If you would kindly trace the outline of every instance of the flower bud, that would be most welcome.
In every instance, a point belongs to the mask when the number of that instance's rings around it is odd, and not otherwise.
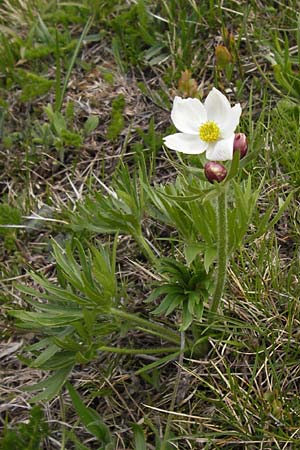
[[[214,161],[208,161],[204,166],[204,172],[207,179],[212,184],[215,180],[219,183],[225,179],[227,175],[227,171],[225,167],[219,163]]]
[[[240,159],[244,158],[244,157],[247,153],[248,147],[246,135],[243,133],[236,133],[234,137],[233,148],[233,152],[238,151],[240,154]]]
[[[221,45],[217,45],[215,48],[215,58],[217,67],[221,69],[225,69],[231,61],[232,59],[232,57],[229,51],[225,46]]]

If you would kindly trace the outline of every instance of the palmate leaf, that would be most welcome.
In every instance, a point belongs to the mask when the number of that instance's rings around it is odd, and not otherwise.
[[[175,309],[179,308],[182,312],[182,324],[179,330],[184,331],[191,325],[194,317],[201,321],[204,309],[204,303],[209,297],[212,286],[211,274],[205,269],[200,261],[194,263],[191,267],[187,267],[181,262],[171,258],[163,258],[158,270],[169,278],[168,281],[155,288],[147,299],[146,304],[156,300],[160,297],[164,297],[152,313],[155,315],[163,315],[167,316],[172,313]]]
[[[188,285],[188,284],[190,277],[190,272],[188,268],[182,263],[171,258],[162,258],[160,262],[160,269],[161,273],[166,274],[164,273],[169,274],[169,275],[172,280],[172,282],[176,281],[181,285]]]
[[[223,184],[213,186],[201,179],[198,174],[195,175],[189,174],[187,176],[181,175],[177,177],[176,182],[157,187],[156,191],[159,196],[175,203],[179,206],[186,208],[186,203],[195,202],[200,205],[209,199],[210,201],[219,195],[219,191],[224,188]]]
[[[178,294],[182,293],[182,289],[180,286],[170,283],[166,283],[161,286],[155,288],[145,301],[145,303],[150,303],[157,299],[159,297],[164,294]]]
[[[168,307],[165,312],[166,317],[167,316],[170,314],[178,307],[182,304],[185,298],[185,296],[183,295],[176,295],[178,296],[174,296],[172,302],[170,302]]]
[[[67,244],[65,253],[55,242],[53,247],[56,260],[65,278],[74,289],[79,290],[86,299],[86,304],[95,305],[104,312],[109,312],[112,301],[115,296],[117,287],[114,269],[111,262],[115,260],[115,244],[112,257],[105,248],[101,246],[98,248],[91,246],[91,250],[85,252],[80,242],[74,238],[74,246],[73,250],[70,243]],[[76,251],[78,251],[80,265],[75,259],[74,255]]]
[[[197,202],[193,202],[188,205],[189,213],[193,222],[195,231],[195,241],[200,238],[204,240],[207,245],[211,246],[215,244],[216,240],[216,214],[215,209],[213,204],[208,201],[205,201],[200,206]],[[187,241],[191,240],[192,235],[188,237]]]
[[[117,286],[115,274],[115,268],[113,263],[111,262],[115,260],[115,254],[116,246],[115,244],[113,254],[111,259],[107,252],[102,246],[98,249],[92,248],[93,260],[93,274],[98,282],[102,286],[105,293],[112,298],[116,295]]]
[[[149,185],[144,184],[144,190],[146,191],[148,200],[147,207],[148,212],[150,216],[168,225],[173,226],[176,228],[180,235],[189,238],[195,234],[194,224],[188,210],[185,205],[180,205],[173,201],[159,194],[160,187],[156,187],[154,188]]]
[[[28,304],[34,309],[31,311],[17,310],[9,312],[16,320],[16,325],[24,329],[35,330],[42,334],[44,338],[40,341],[24,349],[26,354],[30,354],[31,360],[27,356],[22,358],[29,366],[46,370],[56,370],[54,378],[50,377],[49,385],[38,385],[37,389],[45,387],[46,393],[38,394],[37,399],[49,398],[57,392],[51,384],[52,380],[55,386],[59,386],[59,381],[65,372],[60,370],[72,367],[77,363],[84,364],[96,357],[99,345],[106,343],[105,338],[114,331],[120,329],[111,312],[111,306],[117,303],[117,285],[115,276],[117,236],[113,245],[112,255],[105,247],[96,248],[89,244],[89,249],[85,251],[81,243],[75,239],[67,244],[65,250],[54,242],[53,247],[59,273],[60,286],[51,282],[42,276],[32,274],[33,279],[43,290],[20,286],[19,289],[26,294]]]
[[[169,315],[176,307],[180,305],[185,298],[181,291],[181,295],[177,294],[178,293],[173,294],[169,294],[164,298],[160,304],[152,313],[155,315],[159,315],[164,313],[165,315]]]
[[[179,234],[186,243],[191,241],[198,242],[201,238],[210,246],[216,242],[216,215],[213,200],[219,195],[219,191],[215,186],[207,190],[207,183],[203,182],[196,176],[191,175],[187,177],[179,176],[176,180],[175,184],[171,184],[164,186],[158,186],[152,187],[146,184],[144,188],[147,193],[148,201],[148,211],[151,216],[169,225],[174,226]]]
[[[97,233],[110,234],[114,234],[118,232],[131,235],[135,233],[139,224],[134,215],[134,214],[126,212],[124,205],[120,200],[113,199],[97,192],[94,198],[89,198],[85,199],[84,203],[78,203],[76,213],[72,212],[70,219],[72,228],[76,231],[82,231],[84,230]]]
[[[233,207],[228,210],[228,225],[229,247],[229,253],[239,247],[243,238],[247,232],[252,215],[255,207],[262,184],[262,182],[258,189],[252,192],[251,185],[251,177],[249,177],[246,183],[237,183],[233,181],[234,194],[233,201]]]
[[[131,176],[129,170],[124,164],[121,164],[114,177],[111,188],[106,187],[100,180],[98,180],[105,192],[98,192],[92,196],[77,204],[76,212],[67,212],[70,216],[71,226],[75,231],[85,230],[98,233],[105,233],[109,234],[122,233],[134,236],[141,234],[141,224],[144,212],[144,190],[137,176]]]
[[[64,274],[65,280],[76,289],[82,292],[85,282],[84,284],[83,278],[85,274],[86,264],[90,265],[91,261],[89,252],[86,252],[85,256],[86,262],[83,267],[75,260],[74,254],[76,250],[78,250],[80,259],[82,256],[82,248],[80,242],[75,239],[72,241],[67,242],[65,250],[60,247],[54,240],[52,244],[54,256],[57,263],[59,267]]]
[[[63,287],[58,286],[49,281],[44,277],[35,274],[31,274],[36,283],[43,288],[45,292],[25,286],[19,285],[18,289],[22,292],[31,297],[42,299],[48,302],[28,301],[34,308],[45,313],[42,317],[36,313],[30,313],[24,312],[23,317],[21,311],[15,311],[15,317],[32,321],[37,319],[37,323],[41,324],[39,317],[43,320],[52,320],[51,312],[58,317],[60,322],[63,322],[64,318],[67,314],[72,321],[82,318],[82,307],[97,309],[97,313],[109,313],[111,304],[115,299],[117,289],[117,285],[115,275],[115,263],[116,239],[114,244],[112,255],[109,254],[107,249],[102,246],[98,248],[91,246],[91,250],[84,251],[82,245],[78,240],[74,239],[72,242],[68,242],[64,251],[57,243],[53,242],[53,248],[60,275],[59,279],[63,279]]]

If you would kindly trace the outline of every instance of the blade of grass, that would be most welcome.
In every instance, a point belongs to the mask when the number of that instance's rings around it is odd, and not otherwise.
[[[68,67],[67,71],[62,88],[58,89],[58,81],[60,77],[60,63],[57,69],[56,94],[55,107],[55,111],[60,111],[62,106],[63,99],[67,88],[70,77],[78,55],[79,51],[86,36],[92,24],[94,18],[92,15],[88,20],[85,26],[79,39],[75,49]]]

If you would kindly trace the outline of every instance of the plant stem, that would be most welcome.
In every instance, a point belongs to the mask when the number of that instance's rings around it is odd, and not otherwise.
[[[97,349],[101,351],[108,352],[122,354],[143,355],[147,355],[165,353],[173,353],[177,351],[178,351],[178,347],[164,347],[166,348],[161,347],[155,348],[123,348],[117,347],[101,346]]]
[[[217,201],[217,272],[215,288],[213,296],[211,310],[210,310],[208,322],[210,323],[214,320],[214,315],[217,313],[225,285],[227,264],[228,254],[228,238],[227,215],[227,203],[226,188],[220,192]]]
[[[162,325],[158,324],[142,318],[135,314],[129,313],[120,309],[115,308],[111,308],[111,314],[112,314],[120,318],[135,324],[139,327],[146,330],[151,333],[161,337],[163,339],[180,345],[180,338],[179,334],[175,331]]]
[[[185,333],[181,331],[181,341],[179,358],[178,363],[178,368],[176,376],[174,388],[171,401],[170,408],[170,414],[168,415],[167,422],[165,430],[163,439],[161,445],[160,450],[165,450],[170,432],[171,424],[173,416],[172,417],[172,412],[174,411],[180,382],[182,371],[183,358],[184,354],[185,342]]]
[[[60,408],[61,413],[62,423],[65,423],[66,421],[65,407],[63,399],[62,394],[59,394],[59,398]],[[65,450],[66,438],[66,430],[65,426],[63,426],[62,431],[61,445],[60,450]]]
[[[155,267],[157,264],[157,259],[149,244],[147,242],[142,233],[138,233],[140,234],[135,234],[134,237],[139,245],[141,249],[144,254]]]

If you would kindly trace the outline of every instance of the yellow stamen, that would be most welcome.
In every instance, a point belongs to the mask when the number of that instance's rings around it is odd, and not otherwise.
[[[218,140],[221,132],[219,126],[213,121],[207,121],[207,122],[201,125],[199,131],[200,137],[202,141],[209,142],[214,142]]]

